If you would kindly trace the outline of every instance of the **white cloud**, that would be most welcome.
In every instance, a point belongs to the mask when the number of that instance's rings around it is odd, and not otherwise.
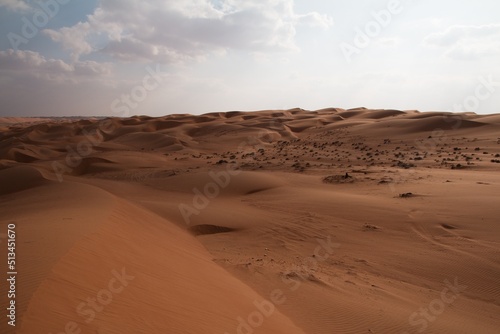
[[[80,55],[85,54],[90,54],[93,50],[92,46],[86,40],[91,30],[90,24],[87,22],[83,23],[79,23],[71,28],[66,27],[62,28],[58,31],[52,30],[44,30],[43,33],[50,37],[54,41],[58,42],[63,45],[64,49],[65,49],[71,52],[74,62],[78,59]]]
[[[22,12],[31,10],[31,6],[25,1],[21,0],[0,0],[0,7],[4,7],[11,11]]]
[[[91,61],[79,61],[72,64],[59,59],[53,59],[45,57],[36,52],[7,50],[8,51],[0,51],[0,99],[3,107],[0,114],[5,115],[85,115],[110,114],[109,104],[121,91],[126,92],[127,82],[123,83],[115,77],[113,68],[110,64]]]
[[[401,45],[401,39],[399,38],[390,38],[384,37],[386,38],[380,38],[375,41],[374,40],[374,44],[384,48],[393,48],[399,46],[400,43]]]
[[[312,12],[307,14],[301,15],[296,15],[298,23],[315,27],[320,27],[326,29],[327,29],[332,26],[333,26],[334,22],[332,18],[327,15],[323,15],[316,12]]]
[[[75,60],[81,56],[89,54],[98,50],[123,61],[149,61],[165,63],[181,62],[187,59],[194,59],[228,49],[234,49],[265,52],[270,51],[297,50],[294,40],[296,26],[300,24],[325,28],[332,26],[333,22],[330,17],[314,12],[299,15],[294,12],[293,0],[271,0],[267,1],[249,0],[224,0],[215,2],[208,0],[154,0],[146,2],[140,2],[129,0],[104,0],[86,22],[57,30],[44,30],[46,34],[53,40],[62,44],[65,49],[70,50]],[[97,46],[104,43],[104,47]]]
[[[451,58],[457,59],[476,60],[486,57],[493,56],[500,56],[500,24],[489,24],[487,25],[455,25],[450,27],[444,31],[431,34],[425,38],[424,45],[441,47],[446,49],[445,55]]]
[[[29,51],[16,51],[11,49],[6,51],[0,51],[0,72],[3,76],[15,78],[23,78],[28,79],[32,77],[49,81],[66,82],[77,82],[89,78],[106,76],[111,74],[111,66],[108,64],[91,61],[77,62],[73,64],[69,64],[59,59],[47,59],[37,52]]]

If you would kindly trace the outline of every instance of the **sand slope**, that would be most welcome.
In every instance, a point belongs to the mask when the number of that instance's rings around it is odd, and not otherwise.
[[[139,116],[123,119],[1,120],[0,140],[0,247],[0,257],[6,258],[5,234],[9,223],[16,223],[18,268],[17,327],[0,324],[1,333],[163,333],[400,333],[497,333],[500,326],[500,230],[498,224],[500,180],[500,116],[433,112],[329,108],[315,111],[297,110],[213,113],[199,116],[173,115],[157,118]],[[0,307],[7,307],[5,285],[1,285]]]

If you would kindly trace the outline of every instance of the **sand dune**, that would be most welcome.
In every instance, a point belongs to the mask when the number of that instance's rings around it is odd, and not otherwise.
[[[0,333],[296,333],[309,334],[346,333],[464,333],[497,334],[500,327],[500,230],[498,226],[500,179],[500,116],[459,113],[327,108],[311,112],[298,108],[289,110],[235,111],[202,115],[136,116],[125,119],[0,119],[0,241],[2,259],[7,259],[6,234],[8,224],[15,224],[17,261],[16,327],[1,323]],[[1,286],[0,308],[7,309],[6,285]]]

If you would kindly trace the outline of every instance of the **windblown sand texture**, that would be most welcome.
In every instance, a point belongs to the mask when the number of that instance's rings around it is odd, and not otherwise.
[[[0,119],[0,253],[2,264],[6,258],[5,234],[9,223],[16,223],[18,269],[17,326],[11,329],[3,318],[0,333],[44,334],[49,333],[149,333],[224,333],[314,334],[403,333],[500,334],[500,115],[453,114],[438,112],[330,108],[316,111],[299,110],[212,113],[199,116],[185,115],[99,119]],[[106,300],[92,316],[87,300]],[[1,284],[1,310],[7,307],[5,284]],[[129,279],[116,280],[124,271]]]

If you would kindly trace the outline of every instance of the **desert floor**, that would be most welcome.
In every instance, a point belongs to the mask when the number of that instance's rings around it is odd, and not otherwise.
[[[246,334],[255,333],[305,333],[312,334],[397,333],[499,334],[500,321],[500,115],[455,114],[432,112],[332,108],[315,111],[300,110],[214,113],[199,116],[185,115],[99,119],[0,119],[0,253],[3,275],[7,276],[8,225],[16,225],[16,327],[7,325],[7,284],[3,283],[0,290],[1,333],[51,334],[194,333]]]

